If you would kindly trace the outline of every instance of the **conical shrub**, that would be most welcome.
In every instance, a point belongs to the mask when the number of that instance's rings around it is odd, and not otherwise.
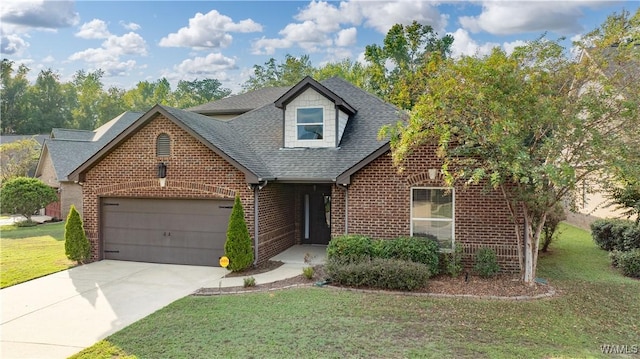
[[[82,220],[74,205],[72,205],[66,221],[64,234],[65,240],[65,253],[68,258],[79,263],[84,263],[89,258],[90,252],[90,243],[87,238],[84,229]]]
[[[234,204],[228,226],[227,235],[225,245],[225,254],[229,259],[229,264],[228,268],[232,271],[241,271],[251,266],[254,260],[254,256],[251,238],[245,221],[244,212],[239,196],[236,196]]]

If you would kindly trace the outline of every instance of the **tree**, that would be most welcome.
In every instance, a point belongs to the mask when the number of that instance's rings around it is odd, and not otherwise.
[[[64,92],[64,89],[59,80],[59,75],[50,69],[40,71],[36,80],[35,84],[28,89],[28,120],[20,129],[20,133],[46,133],[51,132],[52,128],[62,128],[71,123],[72,121],[71,107],[67,100],[67,96]]]
[[[30,171],[35,169],[38,161],[40,145],[35,139],[31,138],[3,144],[0,144],[0,184],[11,178],[23,176],[28,176]]]
[[[390,136],[394,163],[401,168],[404,159],[417,147],[427,143],[437,143],[437,155],[442,159],[445,184],[483,185],[501,191],[512,214],[523,279],[527,284],[534,284],[540,239],[547,217],[557,203],[567,197],[576,186],[594,173],[602,174],[613,169],[613,164],[628,160],[618,155],[628,147],[638,146],[636,137],[627,134],[637,133],[639,102],[637,92],[626,97],[613,90],[610,80],[597,71],[584,71],[583,64],[567,60],[559,43],[541,38],[517,49],[510,56],[499,49],[482,58],[464,57],[458,60],[433,58],[436,73],[426,79],[424,94],[414,108],[408,121],[383,128],[381,136]],[[524,233],[518,219],[523,220]]]
[[[0,109],[1,129],[1,134],[19,134],[20,127],[25,120],[27,110],[26,109],[28,102],[26,95],[29,85],[27,78],[29,68],[22,64],[18,67],[17,71],[13,69],[14,62],[7,59],[3,59],[1,65]]]
[[[65,253],[68,258],[81,264],[85,262],[90,257],[90,243],[87,238],[84,229],[82,220],[74,205],[71,205],[70,210],[65,225],[65,230],[64,234],[65,240]]]
[[[1,188],[0,197],[0,201],[2,205],[2,213],[15,213],[23,215],[31,223],[31,216],[38,210],[53,202],[58,200],[57,195],[55,190],[37,179],[25,177],[17,177],[3,183]]]
[[[173,106],[180,108],[187,108],[206,103],[223,98],[231,94],[231,90],[223,87],[220,81],[216,79],[207,79],[190,81],[180,80],[173,94]]]
[[[229,264],[228,268],[232,271],[241,271],[253,264],[254,256],[250,235],[245,221],[243,208],[239,196],[236,196],[234,204],[228,225],[227,236],[225,244],[225,254],[229,259]]]
[[[88,130],[93,130],[98,123],[98,105],[103,94],[103,85],[101,79],[104,73],[101,69],[93,72],[87,73],[83,70],[78,70],[74,76],[73,81],[77,98],[77,104],[72,108],[72,113],[74,124],[73,128]]]
[[[359,62],[348,59],[347,59],[334,63],[328,63],[316,70],[313,75],[313,78],[320,81],[333,77],[339,77],[366,91],[372,92],[371,79],[366,67]]]
[[[435,63],[428,60],[433,57],[445,58],[450,55],[453,38],[450,34],[440,38],[431,26],[414,21],[409,25],[395,24],[387,33],[384,39],[382,47],[375,44],[366,46],[365,53],[365,59],[370,63],[369,70],[374,93],[401,108],[406,109],[411,109],[425,89],[424,82],[433,69],[426,65]],[[394,66],[389,69],[388,63]]]
[[[251,91],[266,87],[291,86],[295,85],[305,77],[313,75],[315,70],[312,65],[308,55],[303,55],[299,59],[287,53],[284,63],[277,64],[274,58],[269,59],[263,66],[257,65],[253,65],[254,72],[246,82],[242,86],[245,91]]]

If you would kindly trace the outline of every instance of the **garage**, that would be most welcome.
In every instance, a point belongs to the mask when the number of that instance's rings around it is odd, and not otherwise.
[[[147,262],[212,266],[218,266],[219,259],[224,253],[227,227],[233,205],[233,200],[118,198],[102,198],[100,203],[102,223],[101,230],[104,259],[108,259]]]

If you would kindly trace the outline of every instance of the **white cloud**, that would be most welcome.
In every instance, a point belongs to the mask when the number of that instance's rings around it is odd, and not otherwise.
[[[29,43],[19,36],[15,34],[4,34],[4,30],[0,36],[0,51],[2,54],[13,55],[18,55],[22,53],[25,49],[29,47]]]
[[[147,48],[146,43],[142,37],[138,33],[130,32],[126,34],[121,36],[110,36],[102,45],[104,48],[115,51],[120,55],[126,54],[127,55],[138,55],[143,56],[147,55]]]
[[[74,36],[86,39],[100,39],[107,38],[111,35],[107,28],[107,24],[102,20],[98,19],[94,19],[89,22],[85,23],[81,26],[79,31]]]
[[[484,1],[482,7],[482,13],[477,16],[464,16],[459,18],[461,25],[466,29],[472,32],[484,31],[493,34],[503,35],[527,32],[538,32],[551,31],[561,34],[567,34],[581,31],[582,27],[577,20],[584,16],[582,8],[588,7],[597,8],[607,3],[602,1],[586,1],[581,1],[499,1]]]
[[[358,5],[352,2],[341,2],[338,7],[322,1],[313,1],[293,18],[301,22],[310,21],[316,24],[319,30],[325,33],[334,32],[340,30],[340,24],[359,24],[362,20],[362,14]]]
[[[74,1],[69,1],[65,0],[57,1],[27,0],[4,0],[0,5],[0,21],[26,28],[39,28],[54,29],[78,25],[79,19],[79,15],[75,10],[75,6]]]
[[[364,25],[372,28],[385,35],[391,27],[398,23],[405,25],[409,24],[414,20],[422,24],[431,26],[438,33],[444,33],[448,20],[448,15],[444,14],[440,14],[436,3],[420,0],[404,1],[400,0],[380,2],[373,2],[364,0],[360,0],[356,2],[360,7],[363,16],[365,20]]]
[[[262,26],[250,19],[243,20],[235,24],[230,17],[220,14],[217,10],[213,10],[206,14],[197,13],[193,18],[189,19],[189,26],[179,29],[177,33],[172,33],[161,39],[159,45],[165,47],[180,47],[203,48],[219,48],[228,46],[232,41],[232,37],[228,32],[240,32],[244,33],[253,32],[262,32]]]
[[[257,55],[273,55],[277,49],[282,48],[288,48],[292,47],[294,43],[287,39],[267,38],[263,37],[253,42],[252,48],[252,54]]]
[[[341,30],[337,33],[335,41],[336,46],[343,47],[347,47],[352,46],[356,44],[357,36],[357,30],[354,26],[350,28]]]
[[[72,61],[83,61],[103,70],[106,76],[120,76],[126,74],[136,67],[136,61],[131,59],[125,61],[121,59],[124,56],[143,56],[147,55],[147,49],[146,42],[138,33],[130,32],[121,36],[110,35],[102,44],[100,48],[91,48],[71,54],[68,59]]]
[[[131,22],[127,23],[123,21],[120,21],[119,23],[122,27],[126,29],[126,30],[135,31],[139,30],[141,27],[139,24]]]
[[[214,78],[222,82],[226,82],[233,81],[226,71],[230,70],[234,70],[238,69],[235,59],[226,57],[220,53],[211,53],[204,57],[197,56],[191,59],[186,59],[172,68],[163,70],[161,76],[167,78],[172,84],[172,86],[176,86],[179,80],[184,80],[191,81],[197,79],[210,78]],[[236,84],[235,88],[240,89],[239,85]]]
[[[494,47],[501,46],[496,43],[491,43],[479,44],[471,38],[467,30],[463,29],[459,29],[452,33],[454,40],[451,48],[452,52],[452,57],[457,58],[463,56],[479,56],[488,55]]]
[[[512,42],[507,42],[503,43],[502,47],[508,55],[512,53],[517,47],[524,46],[527,44],[525,41],[520,40],[516,40]]]
[[[49,55],[47,56],[40,61],[43,63],[51,63],[55,62],[55,58],[53,56]]]

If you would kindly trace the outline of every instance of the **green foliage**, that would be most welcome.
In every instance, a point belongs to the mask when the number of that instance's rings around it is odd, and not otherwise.
[[[1,134],[18,134],[23,133],[21,128],[28,111],[28,100],[26,95],[29,87],[29,83],[27,76],[30,69],[24,64],[19,65],[17,69],[14,68],[14,62],[7,59],[2,59],[1,68],[0,105],[0,118]]]
[[[453,277],[459,276],[464,268],[462,263],[463,253],[463,246],[456,242],[454,246],[454,250],[451,252],[444,252],[440,254],[440,272],[445,273]]]
[[[609,251],[615,250],[624,251],[640,248],[640,225],[628,220],[610,219],[603,219],[592,222],[591,226],[591,233],[594,240],[601,249]]]
[[[256,286],[256,282],[255,278],[251,276],[252,277],[247,277],[243,279],[243,287],[247,288],[250,287],[254,287]]]
[[[547,252],[550,245],[556,236],[556,231],[560,222],[566,219],[566,216],[564,208],[562,204],[558,202],[554,206],[547,215],[542,231],[542,245],[541,252]]]
[[[491,248],[487,247],[483,247],[478,249],[475,255],[475,259],[474,268],[475,272],[482,277],[490,277],[495,275],[499,272],[500,268],[497,262],[497,257],[495,251]]]
[[[34,171],[38,161],[40,145],[34,138],[31,138],[3,144],[0,144],[0,183],[1,183],[11,178],[22,176],[29,176],[30,171]]]
[[[425,264],[429,269],[430,273],[437,274],[439,266],[439,247],[437,241],[429,238],[419,237],[401,237],[397,239],[387,240],[387,252],[383,258],[391,258]]]
[[[625,276],[636,278],[640,278],[640,249],[635,249],[625,252],[623,252],[617,256],[617,264],[620,269]]]
[[[229,259],[229,264],[228,269],[232,271],[241,271],[252,265],[254,260],[254,254],[250,235],[245,221],[244,212],[239,196],[236,196],[229,222],[227,231],[227,235],[225,245],[225,254]]]
[[[313,278],[315,271],[313,267],[309,266],[310,267],[304,267],[302,271],[303,271],[303,273],[304,277],[310,280]]]
[[[65,242],[65,253],[68,258],[79,263],[84,263],[89,258],[91,247],[90,243],[86,236],[83,226],[82,220],[74,205],[71,205],[69,213],[66,221],[64,234]]]
[[[251,91],[267,87],[292,86],[301,81],[304,77],[313,75],[314,69],[308,55],[302,55],[299,59],[286,53],[284,62],[278,64],[274,58],[270,58],[263,66],[257,65],[253,65],[253,73],[243,85],[243,90],[247,91]]]
[[[32,216],[38,210],[53,202],[58,201],[56,191],[39,180],[34,178],[20,177],[16,177],[3,183],[0,189],[0,202],[2,206],[1,213],[15,213],[23,215],[29,222]]]
[[[358,261],[364,258],[369,258],[372,250],[372,240],[368,237],[360,235],[344,235],[333,238],[327,246],[327,259],[338,259],[343,262],[351,262]]]
[[[347,286],[358,287],[365,287],[396,290],[405,290],[410,291],[422,288],[426,285],[430,274],[429,268],[424,264],[395,259],[377,258],[347,263],[330,260],[327,264],[327,271],[333,283]]]
[[[625,181],[625,186],[612,188],[609,197],[612,203],[611,204],[617,209],[622,210],[624,215],[630,218],[635,216],[636,220],[636,224],[640,224],[640,180]]]
[[[619,262],[619,258],[621,254],[626,253],[621,251],[615,250],[613,250],[609,252],[609,258],[613,267],[618,267]]]

